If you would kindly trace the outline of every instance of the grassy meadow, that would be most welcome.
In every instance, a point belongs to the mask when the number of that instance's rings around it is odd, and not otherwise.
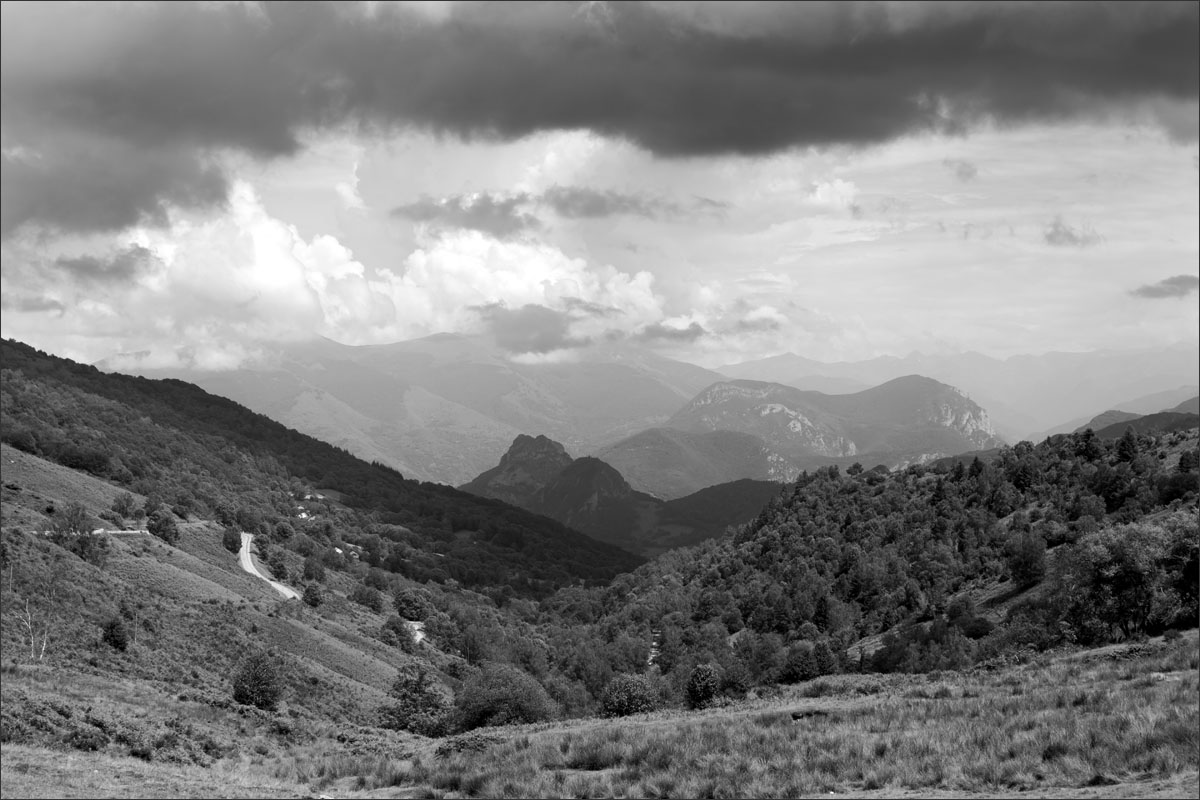
[[[1197,795],[1200,760],[1200,645],[1193,630],[1180,637],[1044,656],[1022,665],[927,675],[840,675],[783,688],[772,695],[702,711],[662,711],[615,720],[591,719],[487,729],[440,740],[361,728],[350,730],[314,723],[281,733],[277,721],[199,706],[180,710],[176,729],[226,731],[228,755],[216,751],[209,765],[145,762],[103,752],[62,754],[26,745],[3,746],[3,796],[242,796],[469,797],[779,797],[828,795],[1165,797]],[[7,692],[48,680],[27,668],[4,675]]]

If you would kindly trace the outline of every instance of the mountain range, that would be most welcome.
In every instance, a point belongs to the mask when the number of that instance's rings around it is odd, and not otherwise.
[[[150,377],[184,379],[303,432],[399,470],[407,477],[456,485],[470,480],[496,463],[517,434],[546,434],[576,453],[586,453],[663,422],[702,389],[723,378],[715,372],[623,345],[596,347],[576,362],[519,364],[486,338],[440,333],[420,339],[385,345],[346,346],[324,338],[288,345],[237,369],[222,372],[147,368],[144,355],[124,356],[98,364],[103,369],[117,369]]]
[[[803,470],[831,464],[896,467],[1003,444],[993,431],[985,411],[953,387],[914,374],[857,393],[836,395],[800,390],[782,384],[743,380],[719,382],[705,389],[669,419],[663,428],[647,431],[603,449],[598,455],[628,475],[633,484],[664,498],[678,497],[731,476],[790,481]]]
[[[653,556],[673,547],[688,546],[721,535],[730,526],[748,522],[781,490],[781,483],[744,479],[705,488],[689,496],[667,501],[633,489],[617,469],[596,457],[571,458],[561,444],[543,436],[518,435],[498,465],[458,488],[464,491],[500,500],[549,517],[600,540],[644,556]]]
[[[1107,408],[1121,408],[1129,399],[1183,387],[1176,399],[1146,408],[1127,409],[1145,414],[1166,407],[1197,393],[1200,382],[1200,348],[1194,342],[1163,348],[1013,356],[1002,360],[973,352],[948,355],[911,354],[902,358],[885,356],[863,361],[826,363],[791,353],[718,367],[717,371],[730,378],[765,380],[801,387],[814,380],[848,379],[874,386],[904,375],[917,374],[954,386],[987,409],[997,434],[1011,441],[1026,439],[1038,441],[1051,433],[1068,432]],[[1079,420],[1063,430],[1051,430],[1069,420]]]

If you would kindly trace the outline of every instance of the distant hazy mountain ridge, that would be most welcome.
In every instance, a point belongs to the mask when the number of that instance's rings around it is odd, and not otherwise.
[[[780,384],[743,380],[720,383],[708,388],[668,421],[668,426],[690,431],[733,430],[754,435],[785,456],[816,455],[842,457],[867,453],[944,454],[947,448],[960,450],[982,449],[1000,444],[985,411],[956,388],[916,375],[898,378],[874,388],[843,396],[800,390]]]

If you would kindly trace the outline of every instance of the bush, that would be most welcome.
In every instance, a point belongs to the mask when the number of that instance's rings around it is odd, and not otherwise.
[[[222,544],[225,549],[232,553],[238,553],[241,548],[241,534],[235,526],[230,525],[225,527],[222,536]]]
[[[403,589],[396,592],[394,596],[394,606],[398,614],[404,618],[410,620],[423,621],[430,612],[430,604],[423,592],[413,589]]]
[[[173,544],[179,540],[179,534],[176,522],[172,512],[163,508],[159,508],[151,513],[147,525],[148,532],[169,544]]]
[[[456,723],[460,730],[469,730],[484,726],[536,722],[551,719],[555,714],[555,704],[538,681],[523,671],[506,664],[487,663],[483,666],[479,673],[467,681],[456,699]]]
[[[685,694],[689,707],[693,709],[703,708],[710,704],[717,694],[721,685],[719,669],[711,664],[700,664],[695,667],[690,674],[685,689]]]
[[[233,679],[233,700],[244,705],[252,705],[265,710],[274,710],[280,696],[280,678],[273,660],[269,654],[261,652],[251,655],[243,661]]]
[[[441,736],[449,731],[449,705],[443,695],[437,690],[424,667],[410,667],[401,670],[393,685],[390,693],[397,702],[380,710],[382,727],[408,731],[426,736]]]
[[[303,575],[305,580],[312,581],[325,581],[325,569],[324,565],[320,559],[314,555],[310,554],[305,558],[303,568]]]
[[[396,615],[391,615],[381,628],[380,638],[386,645],[397,647],[407,652],[412,652],[416,645],[415,637],[409,627],[403,619]]]
[[[615,717],[651,711],[656,707],[656,693],[644,676],[639,675],[621,674],[611,680],[605,688],[601,700],[601,707],[605,716]]]
[[[350,596],[351,600],[377,613],[381,612],[383,607],[382,598],[380,592],[365,585],[359,584]]]
[[[129,638],[128,631],[123,620],[119,617],[113,617],[103,625],[102,641],[119,651],[124,651],[128,648]]]
[[[306,585],[303,595],[303,601],[310,606],[315,608],[319,606],[325,601],[320,586],[316,583],[310,583]]]

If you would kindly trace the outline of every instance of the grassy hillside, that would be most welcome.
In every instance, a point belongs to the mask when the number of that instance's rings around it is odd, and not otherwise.
[[[611,720],[594,719],[505,728],[436,742],[367,740],[323,730],[316,736],[281,735],[255,720],[230,720],[247,746],[242,754],[221,756],[205,768],[163,760],[141,761],[103,748],[62,759],[46,746],[3,744],[0,765],[6,796],[46,796],[48,786],[64,797],[212,796],[216,786],[227,797],[297,797],[318,794],[343,797],[766,797],[830,795],[856,797],[1184,797],[1198,792],[1198,646],[1194,633],[1172,640],[1064,653],[997,670],[924,676],[849,676],[819,679],[719,709],[658,712]],[[22,692],[44,689],[32,672],[21,670],[4,675]],[[83,682],[66,686],[66,700],[80,702],[99,687]],[[177,704],[183,729],[200,727],[200,709]],[[170,701],[151,693],[150,707]]]
[[[171,508],[182,519],[197,515],[229,522],[240,507],[250,509],[241,521],[252,519],[272,530],[284,521],[295,528],[297,500],[317,484],[340,493],[341,511],[326,515],[321,525],[305,524],[303,533],[319,547],[334,547],[339,540],[370,545],[375,567],[390,562],[415,578],[455,579],[470,586],[499,588],[525,595],[538,595],[578,580],[604,581],[641,563],[637,557],[589,538],[547,518],[438,485],[416,483],[381,465],[364,463],[344,451],[288,429],[237,404],[178,381],[157,381],[110,374],[41,353],[17,342],[0,343],[4,380],[0,394],[4,442],[14,447],[113,482]]]

